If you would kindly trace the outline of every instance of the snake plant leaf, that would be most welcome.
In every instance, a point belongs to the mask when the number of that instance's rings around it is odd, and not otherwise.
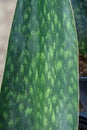
[[[71,0],[72,2],[74,12],[76,23],[77,32],[78,36],[79,44],[79,50],[80,54],[86,57],[87,57],[87,0]]]
[[[78,46],[75,25],[71,4],[70,0],[27,0],[18,0],[13,21],[8,47],[5,67],[0,96],[0,130],[77,130],[78,124]]]

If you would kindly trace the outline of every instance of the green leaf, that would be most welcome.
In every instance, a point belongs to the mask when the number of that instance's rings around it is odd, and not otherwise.
[[[1,90],[0,97],[0,130],[60,130],[77,130],[78,124],[78,110],[79,112],[78,105],[78,47],[76,31],[75,26],[75,21],[73,15],[73,11],[71,5],[71,0],[43,0],[45,1],[37,0],[18,0],[13,21],[11,32],[9,40],[7,55],[4,74]],[[10,117],[7,121],[6,117]],[[7,104],[9,105],[2,105]]]

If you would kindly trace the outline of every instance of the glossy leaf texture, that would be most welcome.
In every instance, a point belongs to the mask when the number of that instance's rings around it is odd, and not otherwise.
[[[0,96],[0,130],[77,130],[78,124],[78,46],[74,19],[71,4],[69,0],[36,0],[18,0],[14,18],[13,21],[10,37],[8,47],[6,62],[4,74]]]

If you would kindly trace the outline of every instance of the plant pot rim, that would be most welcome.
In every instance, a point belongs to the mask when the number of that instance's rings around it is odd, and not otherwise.
[[[86,81],[87,83],[87,76],[81,76],[80,78],[79,76],[79,81]]]

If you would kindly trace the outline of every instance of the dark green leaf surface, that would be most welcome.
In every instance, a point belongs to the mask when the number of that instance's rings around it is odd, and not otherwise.
[[[18,0],[10,37],[9,42],[6,62],[4,74],[0,96],[0,130],[77,130],[78,122],[78,48],[75,28],[73,14],[72,15],[71,5],[69,0],[40,0]]]

